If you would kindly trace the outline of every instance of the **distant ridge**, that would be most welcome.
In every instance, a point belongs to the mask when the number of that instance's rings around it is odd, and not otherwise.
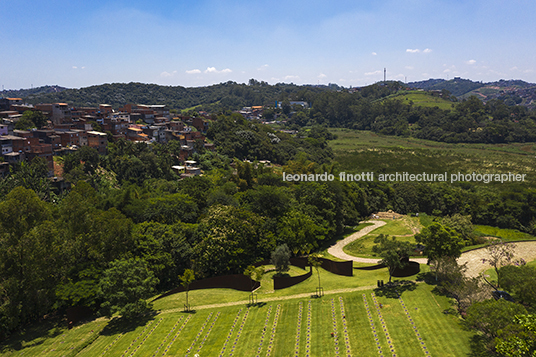
[[[31,97],[36,95],[52,93],[58,93],[63,91],[67,89],[67,88],[56,85],[48,85],[29,89],[7,90],[0,91],[0,97],[15,97],[26,98]]]
[[[506,104],[511,105],[520,104],[532,108],[536,108],[536,84],[526,82],[522,80],[502,80],[485,83],[457,77],[451,80],[437,79],[430,79],[422,81],[412,82],[407,84],[410,88],[429,90],[447,90],[453,95],[460,99],[468,98],[469,96],[473,95],[484,101],[495,99],[503,100]]]
[[[76,106],[95,106],[105,103],[117,108],[127,103],[150,104],[165,104],[171,107],[186,110],[192,109],[212,111],[227,108],[233,108],[238,109],[244,106],[273,104],[285,92],[290,95],[301,97],[306,100],[307,92],[317,92],[340,90],[345,90],[333,83],[327,86],[309,85],[300,85],[280,83],[273,85],[252,80],[250,84],[237,83],[232,81],[203,87],[196,87],[166,86],[154,84],[136,83],[109,83],[76,89],[70,89],[56,85],[49,85],[30,89],[10,90],[0,91],[0,97],[20,97],[28,104],[63,102]],[[459,99],[465,99],[472,95],[476,96],[485,102],[494,99],[502,100],[508,105],[522,105],[532,109],[536,108],[536,84],[526,82],[522,80],[502,80],[486,83],[456,77],[450,80],[440,79],[431,79],[407,83],[407,87],[429,91],[446,90]]]

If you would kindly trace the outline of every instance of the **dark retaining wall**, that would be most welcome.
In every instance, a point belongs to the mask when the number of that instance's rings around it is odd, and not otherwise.
[[[362,267],[354,267],[354,269],[361,270],[375,270],[383,268],[385,268],[385,265],[381,264],[379,264],[375,265]]]
[[[251,279],[245,275],[239,274],[234,274],[209,278],[192,282],[188,290],[194,290],[214,288],[230,288],[242,291],[251,291]],[[319,258],[322,262],[322,268],[335,274],[349,276],[353,276],[353,261],[348,261],[338,262],[323,258]],[[307,274],[294,277],[274,277],[274,290],[285,288],[295,285],[309,278],[312,274],[312,268]],[[290,264],[304,269],[309,265],[306,257],[294,257],[290,259]],[[186,291],[185,287],[180,286],[165,293],[152,300],[154,301],[173,294]],[[255,267],[271,264],[269,259],[254,264]],[[253,290],[257,289],[261,284],[258,282],[254,281]]]
[[[89,318],[92,316],[93,312],[89,307],[81,306],[76,306],[74,307],[70,307],[66,309],[66,313],[67,319],[69,326],[72,326],[74,324],[78,323],[78,322]]]
[[[333,261],[329,259],[323,258],[319,258],[322,263],[322,268],[335,274],[340,275],[349,276],[353,276],[353,261],[343,261],[341,262],[337,261]],[[290,259],[291,265],[297,266],[303,269],[309,265],[307,257],[294,257]],[[253,265],[257,267],[263,265],[267,265],[271,264],[269,259],[257,263]]]
[[[274,284],[274,290],[276,290],[286,288],[295,285],[304,281],[310,277],[311,277],[312,273],[312,269],[311,267],[308,273],[299,276],[293,277],[278,277],[274,276],[273,278]]]
[[[328,259],[322,258],[319,259],[322,261],[322,268],[333,273],[338,275],[349,276],[353,276],[353,261],[341,261],[343,262],[333,261]]]
[[[406,277],[414,275],[419,273],[420,271],[420,264],[417,262],[412,261],[408,261],[408,263],[404,269],[397,269],[393,272],[392,276],[395,277]],[[381,264],[377,264],[377,265],[362,267],[356,267],[353,269],[362,270],[375,270],[383,268],[385,268],[385,265]]]
[[[404,269],[397,269],[393,272],[392,276],[395,277],[406,277],[418,274],[420,271],[420,265],[418,262],[410,261],[409,262]]]
[[[194,290],[214,288],[229,288],[242,291],[251,291],[252,284],[252,280],[248,277],[242,274],[235,274],[233,275],[227,275],[214,277],[192,282],[189,287],[189,291]],[[152,300],[154,301],[173,294],[186,291],[186,287],[180,286],[165,293]],[[260,285],[260,283],[254,280],[253,290],[257,289]]]

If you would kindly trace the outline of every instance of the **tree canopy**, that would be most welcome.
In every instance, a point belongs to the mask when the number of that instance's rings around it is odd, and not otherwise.
[[[105,270],[99,284],[99,292],[102,299],[101,309],[104,315],[110,317],[116,313],[127,319],[131,319],[142,313],[150,311],[152,306],[146,299],[152,295],[154,291],[154,287],[158,284],[158,280],[152,271],[149,271],[145,262],[139,259],[123,259],[112,262],[107,270]]]

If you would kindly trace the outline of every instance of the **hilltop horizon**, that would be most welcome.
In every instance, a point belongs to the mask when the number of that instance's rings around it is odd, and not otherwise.
[[[57,84],[47,84],[39,86],[27,87],[22,87],[17,89],[13,88],[5,88],[0,91],[0,93],[22,91],[34,91],[43,88],[51,88],[53,91],[59,89],[63,90],[68,89],[74,89],[74,90],[107,85],[137,83],[147,85],[153,85],[169,87],[194,88],[201,88],[214,86],[230,82],[247,85],[250,80],[241,82],[230,79],[230,80],[205,85],[193,86],[188,86],[179,84],[173,85],[168,85],[156,83],[135,81],[113,82],[106,82],[79,87],[68,87]],[[532,85],[536,85],[536,82],[531,82],[525,79],[517,78],[502,78],[486,82],[462,77],[456,77],[447,79],[441,78],[431,78],[415,81],[405,82],[401,80],[386,78],[387,82],[400,82],[409,86],[416,84],[427,83],[432,81],[437,83],[442,82],[451,82],[457,80],[461,80],[470,81],[474,83],[479,83],[484,85],[502,82],[523,82]],[[335,86],[343,88],[360,88],[384,82],[382,80],[359,86],[347,86],[334,82],[324,84],[312,83],[304,83],[300,84],[292,82],[283,82],[271,83],[255,78],[251,78],[260,82],[264,82],[272,86],[280,84],[287,85],[323,87]]]

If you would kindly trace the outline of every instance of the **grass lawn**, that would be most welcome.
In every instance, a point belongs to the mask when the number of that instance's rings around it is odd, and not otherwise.
[[[438,107],[444,110],[449,110],[453,109],[454,103],[439,97],[434,96],[426,92],[422,91],[400,91],[395,94],[389,96],[381,100],[390,99],[396,99],[401,101],[407,105],[411,100],[415,106],[430,107]]]
[[[405,216],[403,218],[395,220],[383,220],[387,223],[385,225],[374,230],[370,233],[352,242],[344,247],[343,251],[347,254],[358,257],[363,257],[367,258],[379,256],[372,252],[372,247],[375,245],[374,240],[379,234],[383,234],[391,236],[396,236],[397,240],[403,241],[407,241],[411,243],[416,244],[413,234],[412,228],[416,229],[420,229],[422,226],[420,219],[421,218]]]
[[[513,229],[507,229],[489,226],[481,225],[474,225],[474,234],[481,236],[488,236],[500,238],[508,241],[525,240],[532,240],[536,239],[535,237],[527,233],[521,232],[517,230]]]
[[[489,226],[481,225],[474,225],[474,232],[477,236],[488,237],[494,237],[499,238],[506,241],[525,241],[536,240],[536,237],[526,233],[513,229],[507,229]],[[469,246],[462,248],[462,252],[473,249],[478,248],[486,247],[488,243],[482,244]]]
[[[343,251],[348,254],[353,256],[360,257],[368,258],[373,257],[378,257],[380,260],[379,256],[372,251],[372,247],[375,245],[374,240],[379,234],[373,234],[371,233],[362,238],[355,241],[347,245],[343,249]],[[413,244],[417,244],[413,235],[408,237],[395,237],[399,241],[407,241]]]
[[[331,290],[348,289],[366,286],[375,286],[378,280],[388,281],[389,279],[387,268],[369,271],[363,270],[354,270],[354,276],[348,277],[337,275],[320,268],[319,270],[321,286],[326,290]],[[197,306],[223,303],[227,303],[235,301],[248,301],[250,293],[229,289],[205,289],[201,290],[194,290],[189,292],[189,302],[193,307]],[[317,270],[313,269],[313,275],[308,279],[301,283],[288,288],[274,291],[273,284],[268,275],[265,275],[260,288],[256,291],[259,303],[268,298],[277,298],[291,295],[307,293],[311,294],[315,293],[318,282]],[[185,292],[169,296],[154,302],[154,308],[161,311],[172,310],[182,310],[185,300]],[[307,271],[296,267],[292,267],[297,276],[303,274]],[[429,270],[428,266],[421,264],[421,273]],[[405,280],[414,279],[415,277],[402,278]]]
[[[384,356],[393,347],[398,356],[409,356],[424,355],[421,341],[433,356],[465,356],[470,354],[470,332],[463,330],[458,317],[442,313],[451,306],[447,298],[432,293],[433,285],[409,283],[398,289],[410,317],[406,313],[403,306],[390,289],[365,290],[347,293],[325,295],[321,298],[299,298],[270,302],[249,308],[244,305],[199,310],[195,313],[187,314],[179,312],[162,314],[146,318],[129,325],[113,320],[103,329],[108,320],[92,321],[71,330],[63,329],[55,336],[42,340],[30,340],[21,348],[12,349],[9,345],[0,350],[1,356],[31,355],[62,356],[68,354],[72,347],[80,346],[93,333],[97,338],[77,356],[180,356],[184,355],[217,356],[221,355],[250,356],[260,355],[279,356],[378,356],[378,343]],[[384,334],[382,321],[390,336]]]

